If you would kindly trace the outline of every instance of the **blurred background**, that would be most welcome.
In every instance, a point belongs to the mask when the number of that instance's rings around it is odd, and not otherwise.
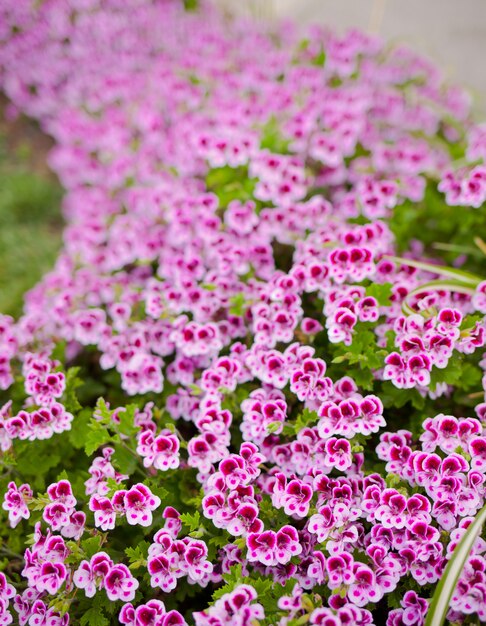
[[[404,43],[435,61],[443,70],[446,77],[470,89],[476,110],[483,116],[486,109],[486,0],[217,0],[219,4],[234,12],[250,14],[261,20],[269,20],[289,17],[303,26],[314,23],[325,24],[342,31],[350,27],[356,27],[379,34],[388,40]]]
[[[486,0],[212,0],[230,13],[243,14],[268,22],[288,18],[295,21],[303,30],[307,24],[318,23],[343,31],[351,26],[379,34],[389,41],[404,43],[426,55],[442,68],[447,78],[470,89],[478,119],[486,119]],[[23,295],[53,264],[60,249],[63,225],[60,210],[62,191],[58,182],[46,166],[46,157],[52,142],[43,135],[36,123],[23,117],[7,122],[3,114],[8,110],[8,102],[0,98],[0,312],[17,316],[21,312]]]

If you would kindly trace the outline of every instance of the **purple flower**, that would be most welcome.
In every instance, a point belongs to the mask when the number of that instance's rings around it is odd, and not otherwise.
[[[127,520],[130,525],[134,525],[139,524],[146,527],[152,525],[152,512],[160,506],[161,501],[159,497],[153,494],[148,487],[141,483],[138,483],[129,490],[123,495],[123,502]]]
[[[11,481],[8,484],[8,489],[4,497],[4,501],[2,504],[2,508],[8,512],[10,527],[15,528],[22,519],[28,519],[30,516],[30,512],[28,508],[27,503],[33,495],[33,492],[28,484],[23,484],[18,488],[15,483]]]
[[[121,564],[111,566],[104,578],[104,584],[108,598],[112,601],[121,600],[125,602],[129,602],[134,599],[136,591],[139,586],[139,582],[133,577],[127,567]]]

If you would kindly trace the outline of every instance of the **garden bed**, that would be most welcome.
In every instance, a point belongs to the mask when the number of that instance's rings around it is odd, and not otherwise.
[[[0,316],[0,433],[3,504],[1,522],[0,622],[23,624],[232,625],[420,625],[453,551],[485,503],[486,443],[485,360],[486,266],[486,130],[471,118],[467,93],[445,83],[439,69],[409,50],[354,30],[342,36],[317,26],[303,39],[288,25],[264,26],[218,14],[209,4],[188,12],[175,0],[34,2],[6,0],[0,34],[0,84],[13,107],[35,121],[54,142],[47,161],[63,187],[63,245],[53,268],[26,295],[21,316]],[[447,616],[451,623],[473,624],[486,619],[486,542],[479,536],[466,556]],[[56,215],[56,192],[40,203]]]

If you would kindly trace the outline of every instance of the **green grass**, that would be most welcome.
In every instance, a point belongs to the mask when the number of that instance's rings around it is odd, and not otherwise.
[[[38,282],[45,272],[52,268],[61,244],[62,220],[60,214],[60,203],[62,191],[57,181],[46,173],[37,173],[32,170],[32,149],[25,142],[13,150],[9,148],[6,137],[0,134],[0,312],[16,316],[21,313],[24,294]]]

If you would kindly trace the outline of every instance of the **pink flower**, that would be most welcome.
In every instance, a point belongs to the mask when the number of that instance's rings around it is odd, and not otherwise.
[[[278,563],[285,564],[289,562],[291,558],[300,554],[301,554],[303,548],[299,541],[298,533],[294,527],[287,525],[281,528],[276,534],[276,544],[275,557]]]
[[[37,580],[35,585],[38,591],[45,591],[51,595],[55,595],[67,578],[67,569],[63,563],[58,563],[44,562],[40,568]]]
[[[130,525],[134,525],[139,524],[146,527],[152,525],[152,512],[160,506],[161,501],[159,497],[154,495],[144,484],[138,483],[125,493],[123,499],[127,520]]]
[[[95,495],[90,498],[89,505],[89,509],[94,512],[95,525],[105,531],[115,528],[116,512],[110,499],[102,496]]]
[[[163,591],[167,593],[173,590],[177,585],[177,580],[171,568],[170,562],[168,557],[162,554],[149,558],[147,568],[148,566],[148,571],[151,577],[150,583],[152,587],[160,587]]]
[[[277,542],[277,537],[275,532],[269,530],[258,533],[250,533],[247,538],[248,560],[252,562],[257,561],[266,565],[276,565],[278,561],[276,556]]]
[[[84,590],[87,597],[93,597],[98,589],[102,589],[104,585],[104,579],[110,569],[113,565],[113,562],[105,552],[99,552],[92,556],[90,561],[83,560],[73,575],[73,582],[76,587]]]
[[[186,566],[186,571],[190,580],[195,581],[200,581],[205,579],[213,570],[213,565],[207,560],[208,550],[206,544],[202,541],[190,540],[187,545],[184,554],[184,558]]]
[[[297,479],[294,479],[288,483],[282,500],[285,513],[288,515],[295,515],[299,517],[305,517],[309,511],[310,503],[313,493],[311,486]]]
[[[370,568],[362,564],[356,563],[354,567],[354,582],[350,584],[348,591],[348,595],[351,601],[359,607],[364,606],[370,602],[378,602],[383,595],[383,592],[377,584],[375,575]]]
[[[23,484],[17,488],[16,484],[12,481],[8,483],[8,489],[4,497],[4,501],[2,504],[2,508],[8,512],[10,527],[15,528],[22,519],[28,519],[30,516],[30,512],[27,505],[28,500],[33,497],[33,492],[28,484]]]
[[[139,586],[139,582],[133,577],[127,567],[121,563],[110,567],[104,579],[104,584],[108,598],[112,601],[121,600],[125,602],[129,602],[134,599],[136,591]]]
[[[314,400],[324,401],[329,397],[332,391],[332,382],[329,378],[324,376],[326,369],[326,363],[321,359],[314,359],[310,358],[304,360],[300,367],[293,371],[290,385],[291,389],[301,401]]]
[[[352,463],[351,446],[348,440],[344,439],[339,439],[332,437],[326,441],[325,451],[326,449],[325,460],[326,466],[335,467],[341,471],[348,469]]]

